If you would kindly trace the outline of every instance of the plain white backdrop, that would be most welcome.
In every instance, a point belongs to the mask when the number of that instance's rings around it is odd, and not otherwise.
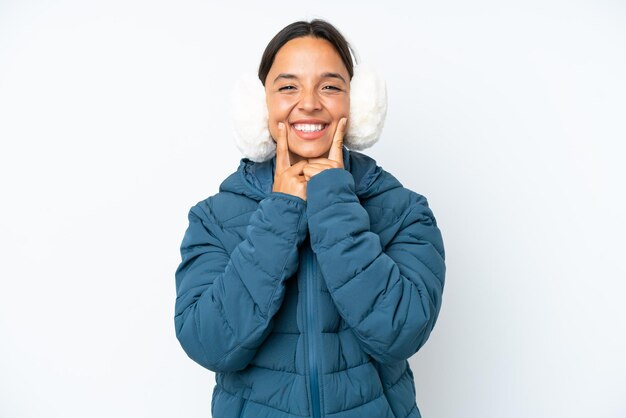
[[[226,104],[232,84],[245,71],[256,71],[264,47],[276,32],[293,21],[321,17],[336,25],[357,49],[360,59],[377,67],[387,80],[389,110],[383,137],[366,152],[408,187],[427,197],[445,239],[448,270],[441,314],[429,341],[410,361],[416,378],[417,400],[424,418],[618,418],[626,416],[625,190],[626,92],[626,3],[619,1],[539,1],[341,2],[337,1],[233,3],[227,6],[205,1],[158,1],[0,0],[0,255],[0,416],[8,418],[209,417],[214,374],[190,360],[176,341],[173,317],[175,297],[174,273],[190,206],[216,192],[221,181],[236,169],[241,157],[233,142]]]

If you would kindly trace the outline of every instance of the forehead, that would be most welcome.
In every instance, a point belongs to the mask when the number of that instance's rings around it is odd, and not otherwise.
[[[270,73],[284,72],[288,71],[295,74],[300,73],[321,73],[327,71],[340,72],[348,78],[348,72],[341,58],[331,43],[324,39],[309,37],[299,37],[291,40],[284,44],[275,56]]]

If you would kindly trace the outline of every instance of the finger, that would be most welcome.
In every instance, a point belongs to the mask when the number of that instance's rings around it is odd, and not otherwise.
[[[308,163],[307,159],[303,159],[294,164],[287,168],[287,170],[290,170],[298,174],[302,173],[304,168]]]
[[[343,140],[347,118],[343,117],[339,122],[333,138],[333,141],[329,153],[328,158],[335,161],[339,162],[343,167]]]
[[[284,123],[280,122],[278,124],[278,137],[276,143],[276,160],[275,173],[279,174],[283,172],[290,167],[291,167],[287,141],[286,128]]]
[[[330,168],[334,168],[334,166],[330,164],[326,163],[317,163],[309,161],[308,165],[307,163],[307,167],[309,167],[314,168],[320,170],[324,170]]]
[[[328,167],[320,168],[316,165],[308,164],[304,167],[303,172],[304,176],[307,182],[315,175],[319,173]]]
[[[331,164],[331,160],[328,158],[321,157],[317,157],[315,158],[310,158],[308,159],[309,163],[330,164]]]
[[[325,168],[328,168],[343,167],[343,160],[341,164],[336,161],[328,158],[319,157],[317,158],[310,158],[309,161],[310,164],[321,164],[325,166]]]
[[[314,163],[308,162],[303,169],[304,174],[310,173],[308,174],[316,174],[320,172],[331,168],[335,168],[334,162],[331,162],[334,164],[331,164],[327,163],[331,160],[326,159],[326,163]]]

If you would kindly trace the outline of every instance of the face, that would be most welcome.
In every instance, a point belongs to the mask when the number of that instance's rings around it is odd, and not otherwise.
[[[278,136],[278,123],[283,122],[287,128],[287,138],[292,165],[302,159],[321,157],[327,158],[338,123],[342,117],[348,117],[350,104],[349,98],[350,78],[346,67],[331,43],[323,39],[308,37],[301,37],[290,40],[277,53],[271,68],[265,81],[266,100],[268,109],[270,133],[275,140]]]

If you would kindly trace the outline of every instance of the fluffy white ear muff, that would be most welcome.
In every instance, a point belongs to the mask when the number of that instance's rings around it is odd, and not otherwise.
[[[377,142],[382,132],[387,111],[387,95],[385,82],[371,67],[361,64],[354,66],[354,73],[350,83],[350,112],[348,128],[344,136],[344,145],[350,149],[363,150],[370,147]]]
[[[230,100],[230,112],[233,125],[236,146],[244,156],[255,162],[261,162],[272,158],[276,151],[276,144],[270,134],[268,124],[268,113],[265,95],[265,89],[257,75],[249,73],[240,76],[233,89]],[[387,98],[385,82],[371,67],[360,64],[354,67],[354,73],[350,83],[350,112],[348,128],[344,137],[344,144],[348,149],[363,150],[370,147],[378,141],[382,131],[387,111]]]
[[[276,145],[270,134],[268,124],[268,115],[265,88],[255,73],[245,73],[238,79],[232,91],[230,99],[230,113],[233,125],[235,141],[236,146],[244,156],[255,162],[260,162],[270,159],[275,155]]]

